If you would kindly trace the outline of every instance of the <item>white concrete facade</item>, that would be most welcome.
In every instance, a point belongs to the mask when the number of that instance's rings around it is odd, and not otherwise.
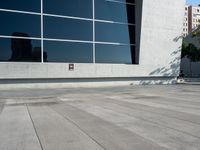
[[[69,71],[67,63],[43,63],[3,62],[0,63],[0,79],[48,79],[57,78],[55,79],[64,78],[64,79],[71,78],[90,78],[125,77],[169,77],[173,78],[178,76],[180,68],[180,63],[181,47],[182,39],[180,38],[182,34],[183,25],[185,0],[143,0],[142,9],[141,36],[136,40],[140,40],[139,57],[139,64],[134,65],[120,64],[74,64],[75,66],[74,71]],[[136,0],[136,5],[142,1]]]

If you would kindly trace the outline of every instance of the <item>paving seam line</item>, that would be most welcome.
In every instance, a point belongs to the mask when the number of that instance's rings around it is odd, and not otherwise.
[[[40,139],[35,125],[32,117],[28,106],[26,103],[26,107],[30,118],[34,129],[36,135],[40,145],[41,149],[41,150],[45,150],[44,149],[42,145],[42,143]]]
[[[98,145],[105,150],[108,150],[106,148],[91,136],[87,133],[77,124],[71,119],[68,117],[64,116],[59,112],[53,108],[49,106],[48,107],[57,113],[61,116],[66,120],[73,124],[74,125],[87,136],[91,139]]]

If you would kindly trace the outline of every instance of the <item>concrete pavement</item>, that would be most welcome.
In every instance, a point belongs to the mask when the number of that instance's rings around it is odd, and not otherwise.
[[[194,85],[151,85],[147,86],[134,86],[95,88],[49,89],[33,89],[3,90],[0,91],[0,150],[92,150],[200,150],[200,86]]]

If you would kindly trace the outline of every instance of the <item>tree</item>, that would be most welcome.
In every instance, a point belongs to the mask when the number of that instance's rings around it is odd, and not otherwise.
[[[184,42],[183,41],[182,47],[182,51],[181,58],[186,57],[190,60],[190,75],[192,76],[191,62],[195,62],[200,61],[200,49],[198,49],[195,45],[191,44],[192,43],[187,44]]]
[[[182,57],[181,55],[182,58],[185,57],[189,58],[192,62],[195,62],[200,61],[200,49],[198,49],[195,45],[191,44],[192,43],[187,44],[183,42],[182,47]]]
[[[195,62],[200,61],[200,49],[199,49],[194,45],[191,43],[187,44],[184,42],[183,41],[182,47],[182,51],[181,58],[186,57],[190,60],[190,74],[192,77],[191,62]],[[197,29],[194,30],[191,35],[192,35],[192,38],[196,38],[199,42],[200,45],[200,22],[199,20],[199,24],[197,28]]]
[[[199,20],[199,24],[196,30],[193,32],[192,37],[198,38],[200,44],[200,22]]]

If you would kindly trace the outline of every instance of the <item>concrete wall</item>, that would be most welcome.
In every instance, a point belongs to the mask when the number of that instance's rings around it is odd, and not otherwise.
[[[140,40],[140,44],[139,53],[140,51],[139,63],[138,65],[116,64],[75,64],[75,68],[74,71],[68,71],[68,63],[22,63],[0,62],[0,79],[27,79],[36,78],[40,79],[45,78],[88,78],[111,77],[158,77],[162,76],[173,77],[178,75],[180,62],[180,53],[181,39],[179,38],[182,33],[182,29],[184,14],[184,10],[185,0],[143,0],[142,12],[141,35],[138,40]],[[142,0],[137,0],[137,4]]]
[[[191,63],[190,65],[190,60],[187,58],[183,58],[181,62],[181,70],[183,70],[184,75],[187,77],[200,77],[200,62],[191,62]],[[190,70],[191,68],[191,72]]]

